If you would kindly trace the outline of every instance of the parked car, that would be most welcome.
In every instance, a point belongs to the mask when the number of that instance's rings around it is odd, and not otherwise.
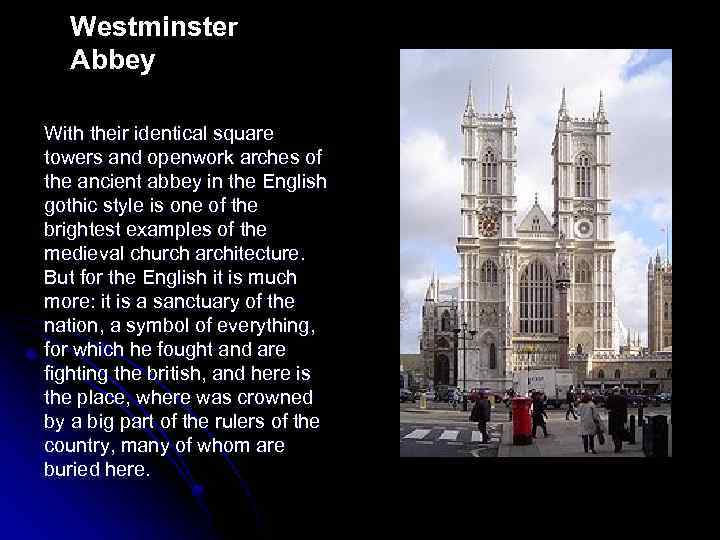
[[[408,389],[401,388],[400,391],[400,401],[401,403],[405,402],[409,400],[414,401],[413,396],[414,398],[413,392],[412,392]]]
[[[662,393],[658,396],[660,399],[660,401],[669,403],[670,401],[671,403],[671,393]]]
[[[630,395],[626,395],[626,399],[628,407],[636,408],[640,406],[646,406],[647,404],[646,396],[638,394],[634,394]]]

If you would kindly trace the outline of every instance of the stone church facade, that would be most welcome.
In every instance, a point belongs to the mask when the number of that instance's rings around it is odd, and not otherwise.
[[[458,306],[456,296],[441,293],[440,282],[433,277],[427,290],[422,310],[422,335],[420,345],[420,350],[425,368],[425,375],[426,381],[434,386],[441,384],[456,385],[458,373],[456,342],[454,330],[458,327]]]
[[[536,201],[526,216],[518,216],[516,205],[516,184],[518,161],[518,119],[514,113],[509,85],[503,114],[477,113],[470,87],[461,123],[464,150],[461,160],[463,175],[460,199],[460,232],[456,247],[459,258],[458,323],[467,322],[468,328],[478,331],[474,340],[468,342],[466,376],[463,381],[462,355],[458,364],[458,387],[509,388],[513,370],[529,367],[559,367],[562,339],[568,339],[570,353],[610,353],[613,349],[616,316],[612,281],[614,244],[610,236],[610,184],[611,178],[610,129],[601,94],[597,112],[590,118],[574,118],[570,116],[563,89],[553,139],[549,145],[552,162],[553,210],[549,217]],[[562,329],[561,290],[568,314],[566,329]],[[569,284],[561,286],[562,278],[569,278]]]

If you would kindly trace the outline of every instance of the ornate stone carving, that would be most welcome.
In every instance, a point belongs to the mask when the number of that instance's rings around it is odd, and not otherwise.
[[[586,152],[590,154],[594,154],[595,145],[594,138],[590,136],[582,136],[578,137],[573,137],[573,145],[574,153],[576,154],[580,152]]]
[[[496,308],[492,308],[492,311],[488,310],[487,311],[483,308],[478,316],[479,322],[480,327],[494,327],[498,325],[498,314]]]
[[[593,318],[593,307],[592,303],[576,303],[574,310],[574,321],[576,326],[592,326]]]
[[[574,210],[574,214],[575,219],[593,219],[595,211],[591,204],[582,202],[580,203],[576,203]]]
[[[479,233],[484,237],[492,237],[496,235],[499,229],[500,211],[496,205],[486,200],[479,213],[479,217],[478,221],[479,225]]]

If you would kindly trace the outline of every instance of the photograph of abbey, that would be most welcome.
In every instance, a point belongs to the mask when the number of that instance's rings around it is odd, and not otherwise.
[[[401,181],[401,369],[412,373],[417,387],[453,386],[462,389],[485,388],[503,392],[512,386],[513,372],[530,368],[572,369],[581,387],[671,390],[672,332],[672,269],[671,260],[672,204],[672,51],[634,50],[588,51],[401,50],[400,157]]]

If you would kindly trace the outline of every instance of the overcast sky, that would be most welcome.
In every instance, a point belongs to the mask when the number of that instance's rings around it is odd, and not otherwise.
[[[563,85],[570,116],[589,118],[597,108],[600,89],[603,93],[606,113],[613,133],[611,146],[613,162],[611,191],[615,247],[616,299],[620,317],[626,327],[639,330],[646,344],[647,328],[647,292],[646,271],[649,256],[657,251],[665,258],[665,233],[659,230],[669,223],[672,235],[672,54],[670,50],[592,50],[588,51],[458,50],[402,50],[400,60],[400,284],[410,302],[411,316],[401,329],[400,353],[417,353],[421,323],[420,312],[428,281],[435,269],[443,282],[458,281],[458,261],[455,249],[459,225],[460,156],[462,145],[459,123],[467,95],[468,81],[472,79],[476,110],[488,111],[488,69],[491,64],[494,82],[494,112],[503,112],[506,85],[510,83],[518,130],[517,209],[520,220],[529,209],[535,193],[548,218],[552,212],[551,147]]]

